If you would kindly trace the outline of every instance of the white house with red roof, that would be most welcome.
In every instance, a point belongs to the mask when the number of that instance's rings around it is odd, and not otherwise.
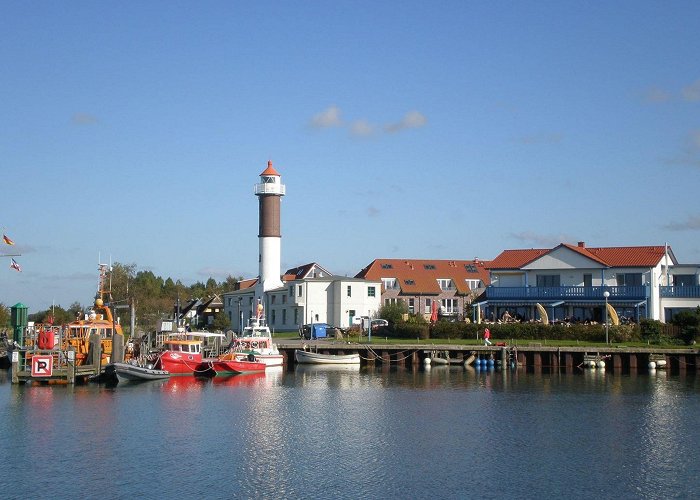
[[[484,317],[493,320],[501,320],[505,317],[514,317],[525,321],[539,318],[538,304],[544,307],[550,321],[604,321],[606,301],[613,306],[619,317],[633,319],[648,318],[667,321],[679,310],[697,307],[700,303],[699,266],[680,266],[669,245],[622,247],[587,247],[583,241],[575,245],[563,243],[551,249],[531,249],[505,250],[486,266],[490,274],[490,285],[479,299],[477,307]]]

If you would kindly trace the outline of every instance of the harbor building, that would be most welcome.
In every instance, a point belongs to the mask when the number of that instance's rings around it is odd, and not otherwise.
[[[490,281],[489,273],[483,260],[395,259],[376,259],[358,273],[356,278],[382,281],[381,302],[386,305],[402,301],[406,304],[409,314],[418,314],[429,320],[435,307],[439,317],[461,321],[470,317],[472,300],[483,292]]]
[[[562,243],[553,248],[505,250],[485,266],[490,274],[490,284],[474,305],[481,316],[497,322],[505,317],[526,320],[540,319],[539,306],[543,307],[549,320],[604,322],[607,303],[612,306],[619,317],[636,322],[645,317],[669,323],[676,312],[700,307],[700,265],[679,265],[670,245],[622,247],[589,247],[582,241],[576,245]]]
[[[281,197],[286,194],[286,188],[281,182],[281,176],[270,161],[260,176],[260,182],[254,186],[254,194],[259,198],[259,277],[240,281],[237,290],[223,294],[223,308],[229,319],[233,330],[239,333],[253,315],[258,303],[263,304],[268,325],[274,330],[294,330],[305,324],[314,323],[326,323],[334,327],[346,328],[352,325],[356,316],[376,316],[380,306],[381,281],[336,276],[318,264],[311,263],[281,272]]]

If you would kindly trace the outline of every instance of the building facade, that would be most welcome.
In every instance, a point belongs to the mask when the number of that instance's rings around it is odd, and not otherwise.
[[[621,319],[635,321],[644,317],[669,322],[674,312],[700,306],[699,266],[680,266],[668,245],[629,247],[587,247],[583,241],[575,245],[563,243],[551,249],[505,250],[486,266],[490,273],[490,284],[475,306],[480,317],[495,321],[511,318],[526,321],[539,319],[538,304],[544,308],[549,318],[555,321],[598,322],[604,321],[607,302],[611,305]]]
[[[483,260],[393,259],[376,259],[357,274],[356,278],[380,281],[382,285],[381,302],[384,305],[400,302],[405,303],[410,314],[418,314],[429,320],[436,303],[439,317],[462,321],[470,318],[472,300],[481,293],[489,282],[489,274]]]

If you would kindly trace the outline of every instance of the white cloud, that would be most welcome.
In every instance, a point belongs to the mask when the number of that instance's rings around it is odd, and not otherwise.
[[[97,123],[99,119],[93,115],[87,113],[83,113],[77,112],[72,117],[72,123],[79,125],[89,125]]]
[[[376,127],[365,120],[357,120],[351,124],[350,129],[351,134],[355,136],[365,137],[373,135],[375,133]]]
[[[688,230],[693,231],[700,231],[700,214],[695,216],[689,216],[685,222],[675,222],[662,226],[666,229],[674,231],[684,231]]]
[[[663,89],[657,87],[653,87],[644,92],[643,98],[645,102],[654,103],[659,103],[668,102],[671,98],[671,94]]]
[[[343,125],[343,122],[341,118],[341,109],[334,105],[327,108],[321,112],[313,116],[311,122],[311,126],[315,128],[323,128],[338,127]]]
[[[531,243],[539,247],[547,248],[551,248],[560,244],[561,243],[568,243],[576,241],[576,239],[568,235],[563,234],[555,236],[539,234],[529,231],[525,231],[518,233],[511,233],[510,236],[515,239]]]
[[[394,133],[406,129],[424,127],[427,123],[427,118],[421,113],[417,111],[409,111],[398,123],[390,124],[385,127],[385,130],[390,133]]]
[[[700,80],[698,80],[683,88],[681,92],[684,100],[692,102],[700,102]]]

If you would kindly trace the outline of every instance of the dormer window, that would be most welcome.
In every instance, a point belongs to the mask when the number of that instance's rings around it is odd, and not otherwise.
[[[437,279],[438,284],[441,290],[445,291],[448,290],[453,290],[454,288],[453,283],[451,279]]]
[[[381,263],[381,268],[384,269],[392,269],[393,267],[393,265],[389,263],[383,263],[382,265]]]
[[[415,285],[415,281],[412,279],[405,279],[404,282],[407,285],[412,286],[410,285]]]
[[[424,264],[424,269],[427,270],[435,270],[436,268],[434,264]]]

